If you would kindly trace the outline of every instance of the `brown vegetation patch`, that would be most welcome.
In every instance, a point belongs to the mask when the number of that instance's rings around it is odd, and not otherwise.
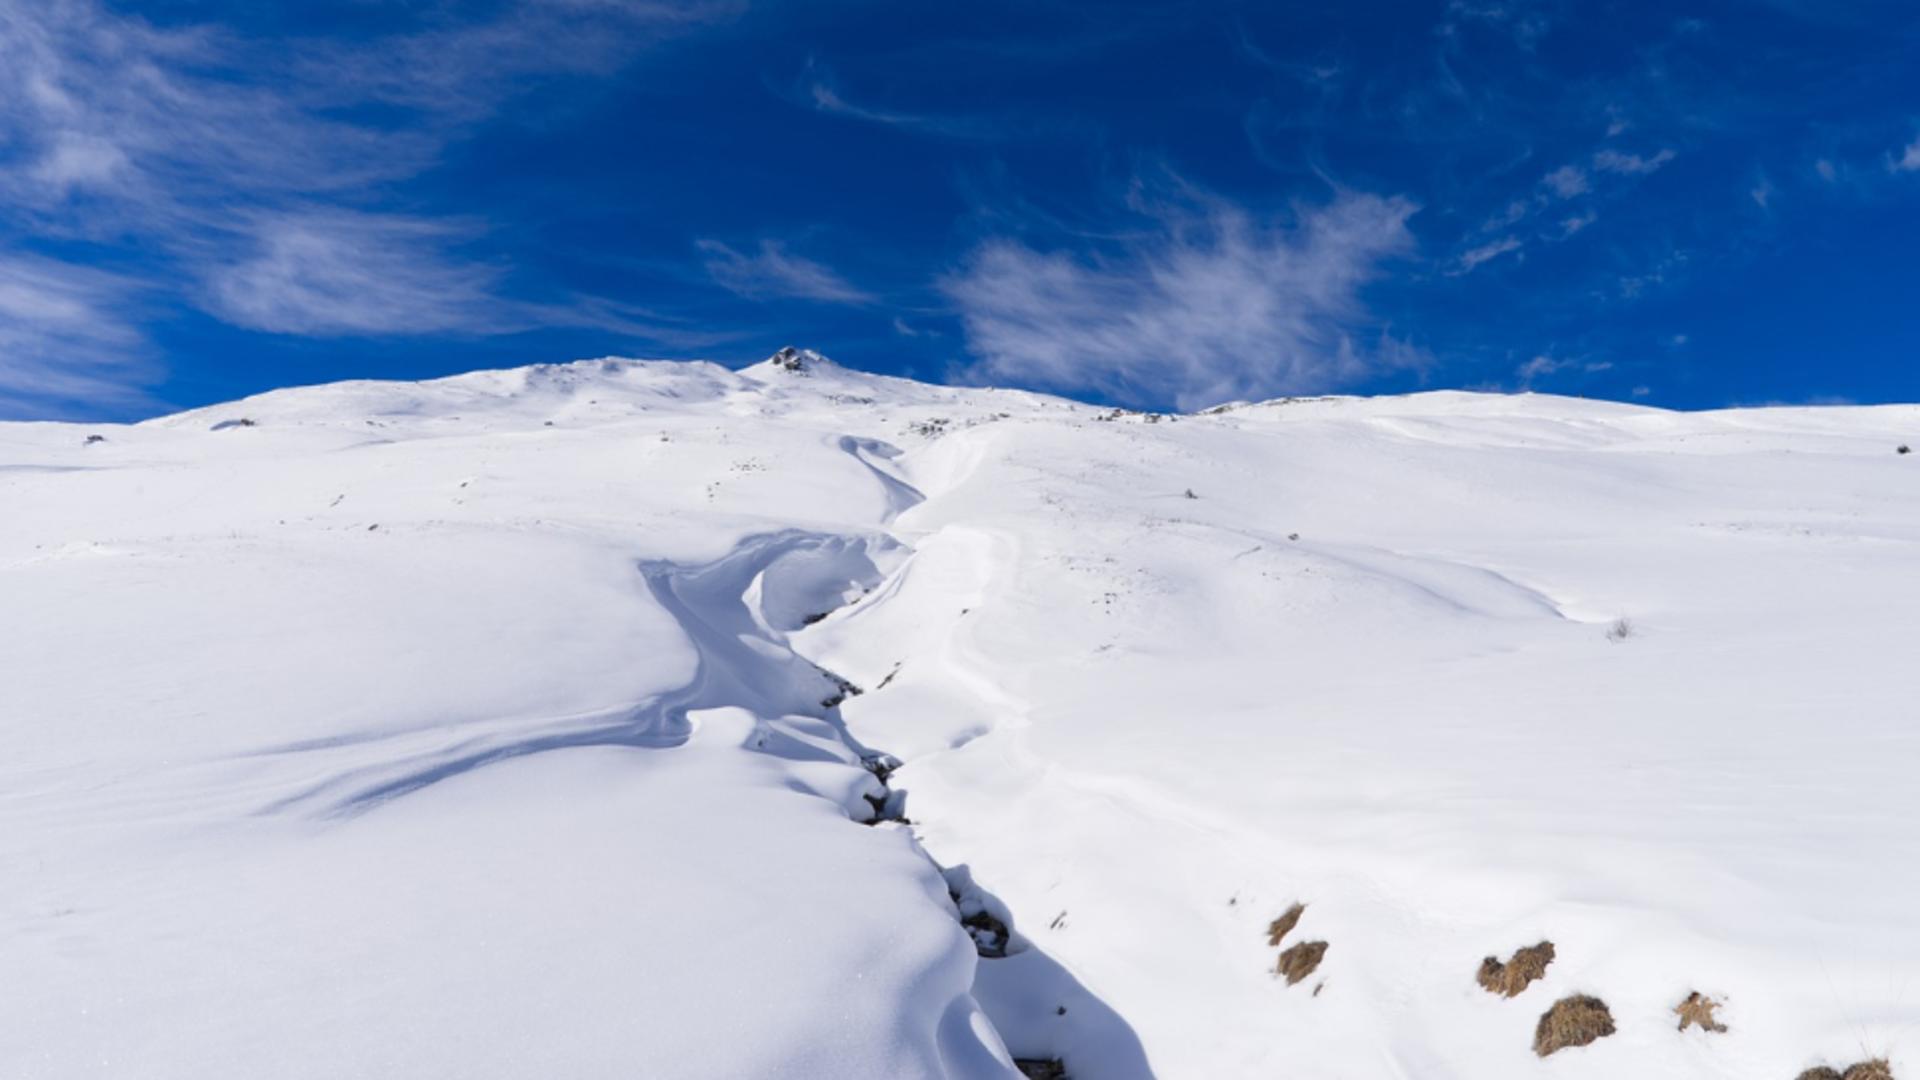
[[[1505,964],[1493,956],[1485,957],[1475,979],[1488,992],[1511,998],[1522,992],[1533,982],[1543,977],[1547,968],[1555,958],[1555,947],[1551,941],[1543,941],[1533,946],[1518,949]]]
[[[1296,985],[1315,971],[1321,962],[1329,946],[1325,941],[1299,942],[1279,955],[1276,973],[1285,977],[1288,985]]]
[[[1883,1057],[1855,1063],[1843,1072],[1827,1066],[1817,1066],[1803,1071],[1795,1080],[1895,1080],[1889,1062]]]
[[[1696,1025],[1709,1032],[1724,1033],[1728,1030],[1727,1026],[1716,1019],[1715,1014],[1721,1003],[1694,990],[1672,1010],[1680,1017],[1679,1030],[1684,1031],[1689,1027]]]
[[[1295,928],[1304,912],[1304,904],[1295,901],[1282,915],[1272,921],[1269,927],[1269,946],[1278,947],[1285,935]]]
[[[1557,1002],[1540,1017],[1532,1047],[1538,1056],[1544,1057],[1562,1049],[1587,1045],[1602,1037],[1613,1034],[1616,1029],[1609,1010],[1602,1000],[1588,995],[1572,995]]]

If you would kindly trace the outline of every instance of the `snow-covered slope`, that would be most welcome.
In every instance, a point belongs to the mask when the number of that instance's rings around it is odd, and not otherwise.
[[[1920,437],[1920,408],[1773,409],[1686,414],[1530,395],[1276,401],[1181,418],[1120,414],[1026,393],[921,386],[790,353],[752,368],[604,360],[407,384],[355,383],[290,390],[131,426],[0,424],[0,1077],[992,1077],[1058,1058],[1073,1077],[1778,1077],[1885,1056],[1899,1076],[1920,1069],[1920,867],[1919,458],[1894,449]],[[1547,1006],[1577,992],[1605,1000],[1615,1033],[1541,1059],[1531,1047]],[[1509,999],[1475,985],[1482,959],[1546,939],[1556,950],[1543,978]],[[1694,990],[1714,998],[1727,1032],[1679,1031],[1673,1007]],[[1325,941],[1319,966],[1293,986],[1273,973],[1282,949]],[[1268,924],[1296,902],[1305,912],[1276,946]]]

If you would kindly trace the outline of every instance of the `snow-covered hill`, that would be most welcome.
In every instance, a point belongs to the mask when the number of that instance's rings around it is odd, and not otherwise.
[[[604,360],[404,384],[352,383],[284,391],[135,425],[0,424],[0,1077],[975,1077],[1045,1075],[1104,1078],[1773,1078],[1885,1056],[1897,1075],[1920,1072],[1920,455],[1920,407],[1769,409],[1686,414],[1549,397],[1454,394],[1277,401],[1178,417],[1118,413],[1027,393],[922,386],[788,353],[751,368]],[[1543,1012],[1577,993],[1604,1000],[1614,1033],[1542,1058],[1532,1049]],[[1475,983],[1484,958],[1551,940],[1545,976],[1509,999]],[[1725,1032],[1676,1028],[1688,993],[1712,997]],[[1270,943],[1269,923],[1299,903],[1298,923]]]

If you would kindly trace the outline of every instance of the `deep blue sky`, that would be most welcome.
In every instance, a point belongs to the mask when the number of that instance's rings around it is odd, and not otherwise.
[[[1548,390],[1687,408],[1765,402],[1920,400],[1920,7],[1844,0],[1584,4],[1487,0],[1333,4],[923,3],[547,0],[481,4],[0,1],[0,417],[137,417],[289,384],[353,377],[426,377],[469,369],[612,354],[752,362],[785,342],[813,346],[851,366],[933,379],[1024,385],[1135,405],[1196,407],[1233,397],[1454,387]]]

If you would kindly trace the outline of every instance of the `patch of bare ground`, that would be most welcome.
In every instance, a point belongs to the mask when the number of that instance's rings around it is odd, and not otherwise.
[[[1544,1057],[1563,1049],[1588,1045],[1602,1037],[1614,1034],[1616,1029],[1608,1007],[1600,999],[1587,995],[1572,995],[1558,1001],[1542,1015],[1536,1028],[1533,1049],[1537,1055]]]
[[[1295,928],[1304,912],[1305,905],[1296,901],[1282,914],[1272,921],[1268,929],[1270,946],[1278,947],[1285,935]]]
[[[1477,983],[1489,992],[1509,998],[1516,996],[1537,980],[1543,977],[1547,968],[1555,959],[1555,947],[1551,941],[1543,941],[1533,946],[1519,948],[1505,964],[1492,955],[1485,958],[1476,976]]]
[[[1015,1066],[1026,1080],[1070,1080],[1062,1062],[1057,1059],[1015,1059]]]
[[[1276,973],[1285,977],[1288,986],[1296,985],[1314,972],[1321,962],[1329,946],[1325,941],[1300,942],[1283,951],[1278,958]]]
[[[989,911],[983,909],[962,916],[960,922],[974,940],[978,955],[988,958],[1001,958],[1006,956],[1010,937],[1010,930],[1007,924]]]
[[[1681,1018],[1677,1029],[1684,1032],[1691,1026],[1698,1026],[1708,1032],[1725,1033],[1729,1028],[1715,1018],[1715,1011],[1723,1004],[1694,990],[1672,1010]]]

